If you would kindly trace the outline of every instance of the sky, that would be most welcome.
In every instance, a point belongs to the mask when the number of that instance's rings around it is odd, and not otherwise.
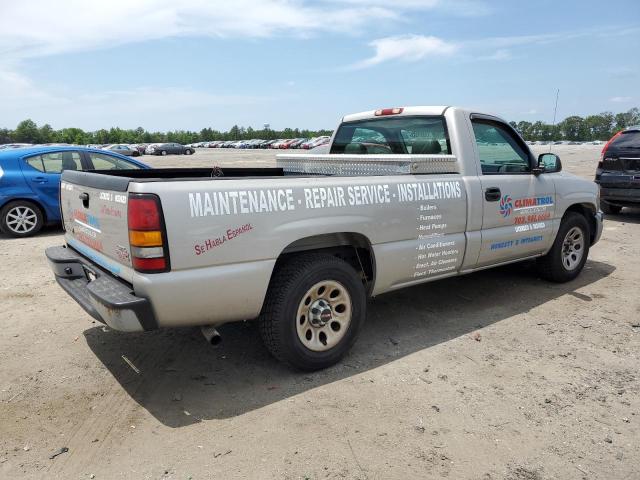
[[[26,117],[58,128],[79,127],[90,131],[114,126],[152,130],[201,129],[205,127],[226,130],[235,124],[260,129],[267,123],[273,128],[334,128],[344,114],[379,108],[410,105],[457,105],[499,115],[508,120],[553,121],[556,89],[560,91],[557,118],[610,111],[621,112],[640,105],[640,0],[545,0],[230,0],[114,0],[96,2],[84,0],[0,0],[0,127],[13,128]]]

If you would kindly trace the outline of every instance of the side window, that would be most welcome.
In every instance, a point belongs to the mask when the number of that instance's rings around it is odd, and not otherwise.
[[[503,174],[526,173],[531,171],[529,156],[513,134],[508,130],[496,122],[477,120],[472,120],[472,124],[480,159],[481,169],[483,174]]]
[[[70,152],[56,152],[48,153],[26,159],[26,162],[31,166],[42,172],[49,173],[60,173],[64,170],[82,170],[80,155],[78,152]]]
[[[128,169],[139,169],[140,167],[134,164],[122,159],[108,155],[94,152],[89,152],[89,156],[95,170],[115,170]]]
[[[41,156],[37,155],[39,156],[30,157],[26,159],[25,160],[26,163],[33,168],[41,172],[44,172],[44,166],[42,162]]]

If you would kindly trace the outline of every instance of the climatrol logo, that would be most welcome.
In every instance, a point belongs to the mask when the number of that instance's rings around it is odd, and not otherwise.
[[[501,215],[505,218],[509,217],[513,210],[513,204],[512,199],[510,195],[506,194],[501,199],[499,205],[499,210]]]
[[[542,197],[533,197],[518,199],[515,202],[515,209],[517,210],[534,207],[543,206],[548,206],[553,205],[553,200],[552,196],[546,196]]]
[[[505,218],[509,217],[512,213],[521,214],[539,211],[540,212],[544,212],[547,207],[553,206],[553,196],[529,197],[521,198],[513,200],[511,196],[507,194],[501,198],[499,205],[499,213]]]

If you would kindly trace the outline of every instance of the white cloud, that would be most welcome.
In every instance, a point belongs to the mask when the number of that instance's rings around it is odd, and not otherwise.
[[[417,61],[429,56],[449,56],[456,55],[474,61],[482,60],[497,61],[503,61],[513,58],[511,49],[532,45],[546,45],[564,42],[590,36],[603,36],[614,30],[611,26],[604,28],[528,35],[482,38],[462,41],[448,40],[433,36],[417,35],[413,34],[387,37],[374,40],[368,44],[375,49],[375,54],[371,57],[356,63],[349,68],[355,69],[369,67],[392,60]],[[637,29],[625,29],[623,35],[629,35],[634,33]]]
[[[484,55],[477,57],[478,60],[499,61],[508,60],[512,58],[512,55],[510,51],[505,49],[500,49],[489,55]]]
[[[629,96],[616,96],[611,98],[610,97],[610,101],[616,103],[625,103],[629,102],[633,100],[633,98]]]
[[[391,60],[398,60],[410,62],[415,62],[421,60],[426,57],[441,56],[447,56],[455,53],[458,47],[454,43],[449,43],[435,36],[411,35],[401,35],[382,38],[372,41],[369,45],[375,49],[375,54],[371,57],[355,64],[352,68],[356,69],[370,67]]]
[[[257,38],[278,35],[306,36],[329,31],[351,34],[385,21],[402,21],[401,14],[412,8],[435,8],[440,2],[433,0],[404,0],[398,5],[380,1],[371,3],[354,0],[341,0],[318,2],[307,0],[197,0],[110,0],[106,3],[81,0],[32,0],[27,1],[3,2],[0,18],[0,55],[13,59],[109,47],[155,39],[180,36],[239,37]]]

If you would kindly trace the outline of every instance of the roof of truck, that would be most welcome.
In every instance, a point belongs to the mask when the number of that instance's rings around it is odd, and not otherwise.
[[[394,116],[429,115],[442,115],[449,106],[407,106],[405,107],[391,107],[402,109],[401,113],[394,114]],[[377,117],[376,112],[381,110],[371,110],[368,111],[346,115],[342,120],[343,122],[347,122],[367,119]],[[387,108],[383,109],[387,111]]]

